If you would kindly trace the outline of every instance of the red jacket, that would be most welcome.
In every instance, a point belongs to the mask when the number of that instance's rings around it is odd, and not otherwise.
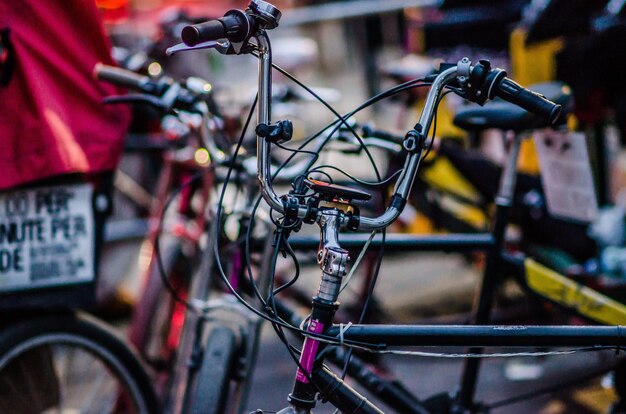
[[[104,34],[98,11],[93,0],[0,0],[0,31],[8,28],[14,68],[7,85],[0,85],[0,190],[42,178],[72,172],[96,172],[115,168],[122,150],[122,141],[128,126],[130,115],[129,109],[121,105],[105,106],[100,103],[104,96],[121,93],[118,88],[92,79],[93,66],[99,61],[112,65],[109,44]]]

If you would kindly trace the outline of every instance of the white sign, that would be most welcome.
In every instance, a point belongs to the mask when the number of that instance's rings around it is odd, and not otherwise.
[[[555,216],[583,222],[591,222],[598,216],[598,207],[586,141],[584,133],[574,132],[564,132],[545,130],[534,134],[535,145],[538,152],[543,186],[547,201],[548,211]]]
[[[94,224],[92,202],[92,187],[88,184],[80,184],[11,191],[0,195],[0,291],[27,289],[92,281],[94,278]]]

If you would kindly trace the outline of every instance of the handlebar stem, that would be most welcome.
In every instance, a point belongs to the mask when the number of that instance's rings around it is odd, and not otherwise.
[[[338,237],[338,230],[344,226],[345,218],[339,210],[325,210],[321,212],[319,222],[321,243],[317,258],[321,270],[323,274],[321,282],[316,297],[330,304],[334,304],[338,299],[341,287],[343,277],[346,273],[346,265],[350,258],[347,250],[340,247]]]

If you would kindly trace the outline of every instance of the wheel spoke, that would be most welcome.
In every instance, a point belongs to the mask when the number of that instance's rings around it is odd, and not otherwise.
[[[139,412],[136,389],[131,389],[126,381],[130,374],[120,374],[125,368],[121,361],[116,359],[106,348],[99,348],[99,344],[83,337],[61,334],[53,334],[48,337],[34,338],[30,344],[18,344],[17,349],[0,367],[0,409],[17,414],[37,412],[43,414],[114,414],[118,413],[131,414]]]

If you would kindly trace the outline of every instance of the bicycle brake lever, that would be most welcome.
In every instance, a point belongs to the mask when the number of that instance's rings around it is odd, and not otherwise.
[[[222,54],[226,54],[231,47],[231,43],[227,39],[222,41],[210,41],[198,44],[194,46],[188,46],[184,43],[180,43],[166,49],[166,55],[171,56],[177,53],[182,52],[195,50],[206,49],[215,49]]]
[[[167,109],[164,105],[159,98],[150,95],[140,94],[130,94],[126,95],[121,95],[109,96],[102,99],[103,104],[133,103],[146,103],[151,105],[161,110]]]

